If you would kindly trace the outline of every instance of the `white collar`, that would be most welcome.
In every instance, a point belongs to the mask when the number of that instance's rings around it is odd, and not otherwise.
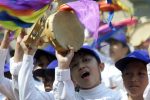
[[[91,89],[87,89],[87,90],[80,89],[79,94],[82,96],[92,95],[99,94],[100,96],[100,93],[104,93],[103,92],[106,88],[104,84],[102,83],[97,86]]]

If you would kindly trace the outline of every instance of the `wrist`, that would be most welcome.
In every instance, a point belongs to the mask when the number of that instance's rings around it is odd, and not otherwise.
[[[69,65],[65,63],[58,63],[59,70],[60,69],[69,69]]]

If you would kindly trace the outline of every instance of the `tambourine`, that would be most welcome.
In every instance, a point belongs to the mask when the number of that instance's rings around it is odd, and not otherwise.
[[[150,28],[150,22],[146,22],[146,23],[141,24],[137,26],[135,30],[129,38],[130,38],[129,41],[133,46],[137,46],[142,45],[140,44],[146,41],[146,40],[150,38],[150,32],[148,31]]]
[[[84,26],[82,25],[73,11],[66,11],[62,9],[53,14],[48,17],[45,25],[45,28],[42,34],[43,37],[46,36],[44,40],[48,41],[50,43],[55,47],[57,51],[62,52],[63,52],[69,49],[68,46],[70,46],[74,47],[75,51],[79,50],[82,45],[83,45],[84,39]]]
[[[26,42],[26,43],[30,43],[35,39],[39,37],[42,37],[45,42],[48,43],[49,43],[54,46],[55,49],[59,52],[64,52],[68,50],[69,48],[69,46],[74,47],[75,51],[79,50],[82,45],[83,45],[84,39],[84,26],[81,24],[76,15],[73,11],[67,11],[60,7],[60,10],[56,11],[55,13],[51,14],[48,16],[46,15],[41,18],[33,27],[34,28],[29,29],[27,33],[31,33],[29,34],[29,38]]]

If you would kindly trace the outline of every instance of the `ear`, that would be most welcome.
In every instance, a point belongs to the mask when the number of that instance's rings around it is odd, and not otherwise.
[[[104,69],[104,63],[100,63],[99,66],[99,67],[101,71],[101,73]]]

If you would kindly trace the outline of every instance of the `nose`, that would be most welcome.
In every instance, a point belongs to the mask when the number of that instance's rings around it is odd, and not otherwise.
[[[130,78],[130,80],[134,82],[134,81],[138,81],[138,76],[136,74],[132,74]]]
[[[85,68],[85,64],[84,63],[80,61],[79,66],[79,70],[81,70]]]

